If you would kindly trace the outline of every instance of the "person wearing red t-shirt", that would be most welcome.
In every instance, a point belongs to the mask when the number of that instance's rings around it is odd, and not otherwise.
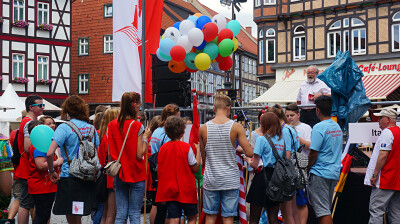
[[[29,166],[28,189],[29,193],[33,198],[34,203],[35,207],[35,217],[32,223],[35,224],[47,224],[50,218],[51,214],[51,209],[54,202],[55,194],[57,190],[57,185],[51,182],[48,172],[48,168],[46,158],[46,153],[38,150],[31,144],[29,159]],[[43,123],[43,121],[31,121],[28,126],[28,130],[29,134],[38,125]],[[54,158],[54,167],[60,167],[64,160],[60,157],[59,159],[57,155]],[[59,173],[59,169],[57,169],[56,173]],[[53,127],[55,130],[55,124]]]
[[[108,124],[113,120],[117,118],[119,114],[119,110],[117,109],[110,108],[105,111],[103,115],[100,123],[99,134],[99,139],[101,139],[100,144],[98,148],[98,155],[100,163],[104,167],[109,159],[108,131]],[[106,201],[104,203],[104,207],[101,219],[101,223],[109,224],[113,224],[115,222],[116,210],[116,203],[115,192],[113,188],[113,178],[107,174],[107,189],[108,193]]]
[[[31,143],[28,131],[28,126],[29,122],[33,120],[37,120],[37,117],[42,114],[45,106],[43,103],[43,98],[37,95],[31,95],[26,98],[25,103],[27,114],[23,119],[20,124],[19,128],[18,141],[19,151],[21,154],[20,163],[16,168],[15,175],[18,179],[19,183],[21,187],[20,206],[18,212],[18,224],[28,224],[29,220],[29,210],[34,208],[33,198],[29,195],[28,188],[27,180],[29,175],[29,158]]]
[[[161,203],[165,202],[167,206],[167,218],[170,224],[178,224],[183,210],[188,219],[188,224],[195,224],[197,219],[197,191],[194,173],[198,172],[200,165],[200,149],[199,145],[195,144],[196,150],[196,157],[188,143],[180,141],[184,134],[185,128],[185,123],[181,117],[172,116],[166,119],[164,127],[165,133],[172,140],[162,145],[158,153],[158,163],[157,167],[158,187],[156,197],[156,202]]]
[[[121,109],[118,119],[111,121],[108,125],[108,139],[110,156],[112,160],[118,160],[121,150],[123,150],[120,159],[121,167],[118,175],[114,179],[114,186],[116,198],[116,205],[117,211],[115,224],[125,224],[129,216],[130,223],[140,223],[140,214],[144,196],[146,175],[144,154],[148,146],[149,129],[144,133],[144,127],[140,122],[136,121],[137,115],[141,105],[140,94],[133,92],[126,92],[122,95],[120,107]],[[123,149],[120,148],[124,145]]]

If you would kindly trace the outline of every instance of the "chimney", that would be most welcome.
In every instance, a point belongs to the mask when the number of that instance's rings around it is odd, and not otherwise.
[[[252,35],[252,27],[247,27],[245,28],[247,33],[251,35]]]

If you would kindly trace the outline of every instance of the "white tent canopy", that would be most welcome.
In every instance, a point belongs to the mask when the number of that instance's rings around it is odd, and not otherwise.
[[[293,81],[284,81],[275,83],[273,86],[260,96],[257,98],[251,101],[251,103],[295,103],[297,99],[297,95],[300,88],[300,86],[303,81],[304,80],[295,80]]]
[[[21,112],[26,109],[25,108],[25,104],[24,103],[19,97],[11,84],[8,84],[8,85],[2,96],[0,98],[0,106],[12,108],[16,108],[15,109],[11,109],[1,110],[0,113],[0,121],[13,122],[17,121],[17,118],[21,117]]]

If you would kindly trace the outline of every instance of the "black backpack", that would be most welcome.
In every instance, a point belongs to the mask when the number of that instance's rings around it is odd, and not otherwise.
[[[12,147],[13,155],[11,159],[12,163],[15,165],[19,165],[21,156],[21,153],[19,152],[18,141],[19,130],[17,130],[14,140],[12,144]]]
[[[277,161],[274,166],[274,170],[270,180],[268,181],[266,176],[266,172],[263,172],[265,176],[265,180],[268,182],[266,186],[266,194],[270,200],[281,203],[292,200],[291,199],[295,196],[296,192],[296,185],[298,177],[293,164],[290,159],[286,159],[286,145],[284,145],[284,149],[282,157],[279,156],[273,142],[270,138],[265,136],[269,143],[272,149],[274,155]]]
[[[150,156],[149,156],[148,160],[150,173],[152,177],[152,188],[157,188],[158,186],[157,168],[158,166],[158,152],[157,152],[155,153],[154,153]],[[164,141],[165,139],[166,133],[163,138],[161,146],[165,143]],[[159,151],[161,148],[160,146],[160,148]]]

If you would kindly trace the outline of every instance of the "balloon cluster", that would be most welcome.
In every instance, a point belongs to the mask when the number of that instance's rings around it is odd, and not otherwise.
[[[209,68],[212,62],[216,62],[221,70],[226,71],[232,67],[233,63],[231,55],[238,47],[238,40],[234,37],[239,34],[241,27],[239,21],[232,20],[227,23],[225,17],[221,14],[217,14],[211,19],[207,16],[197,13],[190,16],[185,20],[176,23],[171,27],[167,28],[161,38],[157,52],[157,57],[162,61],[169,62],[168,66],[171,71],[175,73],[180,73],[186,70],[189,72],[195,72],[198,70],[205,70]]]

